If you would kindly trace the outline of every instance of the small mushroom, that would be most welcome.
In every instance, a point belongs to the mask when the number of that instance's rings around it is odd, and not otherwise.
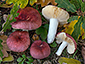
[[[61,26],[62,25],[68,22],[66,21],[69,19],[69,15],[68,12],[62,9],[52,5],[49,5],[45,7],[42,9],[42,14],[46,19],[50,20],[49,29],[47,39],[48,43],[52,43],[54,40],[57,30],[57,29],[59,22]]]
[[[24,51],[29,47],[30,43],[29,33],[25,31],[16,31],[12,33],[12,35],[11,33],[7,39],[7,44],[10,50],[14,51],[15,52],[23,52]]]
[[[57,52],[56,53],[59,57],[66,46],[67,46],[67,51],[69,54],[73,54],[75,51],[77,47],[76,41],[72,38],[74,37],[72,37],[68,34],[64,32],[61,32],[57,34],[56,39],[56,41],[59,45],[62,41],[62,43],[59,48]]]
[[[17,21],[11,23],[12,27],[12,28],[19,29],[29,30],[33,30],[39,28],[41,25],[42,24],[41,17],[38,11],[35,9],[31,7],[27,7],[23,9],[20,9],[18,10],[19,16],[14,19],[17,19]]]
[[[30,49],[30,53],[32,57],[38,59],[42,59],[48,57],[50,53],[50,49],[49,45],[45,42],[42,42],[41,40],[38,40],[34,41],[35,42],[31,45]]]

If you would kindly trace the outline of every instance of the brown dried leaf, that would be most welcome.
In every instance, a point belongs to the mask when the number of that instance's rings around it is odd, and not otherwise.
[[[4,41],[2,42],[6,42],[7,38],[7,36],[5,35],[0,35],[0,39]]]
[[[36,34],[35,33],[32,37],[33,40],[36,41],[34,40],[39,40],[39,36]]]
[[[51,2],[54,6],[55,5],[58,4],[54,1],[56,0],[37,0],[37,2],[39,5],[40,3],[42,7],[45,6]]]
[[[84,64],[85,64],[85,46],[84,48],[85,44],[85,42],[83,46],[82,44],[82,52],[81,50],[84,61]]]
[[[7,36],[5,35],[0,35],[0,39],[4,41],[1,43],[3,47],[2,52],[4,56],[3,55],[3,59],[4,57],[8,57],[8,55],[7,51],[11,51],[8,47],[6,42],[7,38]]]

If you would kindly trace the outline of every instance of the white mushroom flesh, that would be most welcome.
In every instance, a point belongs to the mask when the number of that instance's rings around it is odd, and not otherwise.
[[[54,40],[56,33],[58,25],[58,20],[54,18],[51,18],[50,21],[49,29],[47,39],[48,43],[52,43]]]
[[[59,57],[66,46],[67,46],[67,51],[69,54],[73,54],[75,50],[75,45],[72,39],[67,36],[66,35],[63,31],[62,33],[58,34],[56,38],[56,42],[58,43],[62,42],[62,43],[59,48],[57,52],[56,53]]]
[[[62,52],[67,45],[68,43],[65,41],[63,41],[58,50],[56,53],[59,57],[60,56]]]
[[[67,23],[68,18],[69,19],[69,15],[68,12],[62,9],[52,5],[49,5],[43,8],[42,10],[42,14],[47,19],[50,20],[49,31],[48,31],[48,36],[47,36],[48,38],[47,38],[48,43],[52,43],[54,40],[55,39],[55,34],[57,32],[57,28],[60,21],[60,25],[63,25],[64,24]],[[54,21],[54,22],[50,20],[52,18],[56,19],[57,21]],[[52,36],[51,34],[53,34]],[[57,21],[59,21],[57,22]],[[50,31],[52,31],[50,32]],[[52,24],[52,25],[51,24]],[[49,33],[50,33],[50,34]],[[49,41],[48,40],[49,40]]]

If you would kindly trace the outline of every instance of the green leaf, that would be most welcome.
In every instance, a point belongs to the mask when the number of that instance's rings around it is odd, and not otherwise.
[[[75,39],[76,43],[79,38],[81,34],[81,28],[80,30],[82,19],[82,18],[81,16],[76,24],[75,23],[74,30],[71,36]]]
[[[3,42],[0,38],[0,44]]]
[[[15,17],[16,17],[20,14],[16,12],[19,10],[17,9],[19,9],[17,4],[14,4],[14,5],[10,12],[10,15],[8,15],[7,20],[4,25],[2,31],[6,32],[6,30],[11,28],[10,22],[11,23],[13,22],[16,21]],[[12,16],[14,18],[11,20],[8,19]]]
[[[56,47],[57,45],[58,44],[54,41],[52,44],[49,45],[52,47]]]
[[[13,3],[13,4],[17,3],[19,7],[20,4],[20,8],[25,8],[28,3],[28,0],[7,0],[6,3],[9,4]]]
[[[28,64],[32,64],[30,62],[26,61],[24,61]]]
[[[71,0],[70,2],[75,5],[76,9],[79,9],[81,6],[82,0]]]
[[[81,11],[84,12],[85,12],[85,1],[81,3]]]
[[[24,64],[24,62],[22,61],[17,64]]]
[[[36,0],[30,0],[30,5],[32,5],[38,1]]]
[[[73,16],[69,18],[67,22],[72,22],[70,21],[78,20],[78,16]]]
[[[27,57],[27,58],[31,64],[32,61],[33,63],[33,59]]]
[[[42,27],[46,28],[47,31],[49,28],[49,24],[46,24]]]
[[[36,34],[40,35],[43,40],[45,40],[47,36],[47,30],[43,27],[42,26],[37,29],[36,30]]]
[[[0,48],[0,57],[3,58],[3,54]]]
[[[83,17],[82,24],[83,22],[82,27],[84,30],[85,32],[85,17]]]
[[[22,56],[25,60],[26,59],[26,55],[23,54]]]
[[[24,58],[20,57],[17,59],[17,62],[21,62],[23,59]]]
[[[3,47],[1,43],[3,42],[0,38],[0,56],[2,59],[3,55],[3,54],[1,50],[3,49]]]
[[[66,8],[67,11],[72,12],[74,12],[72,13],[76,12],[76,7],[72,4],[68,1],[70,0],[55,0],[56,3],[58,3],[58,7],[65,8]]]
[[[71,57],[71,59],[63,57],[59,58],[58,62],[61,64],[65,64],[63,63],[68,64],[81,64],[81,62],[75,59],[72,59]]]

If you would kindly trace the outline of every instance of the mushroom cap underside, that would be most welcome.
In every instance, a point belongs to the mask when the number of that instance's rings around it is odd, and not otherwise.
[[[66,33],[62,32],[61,32],[57,34],[56,38],[56,42],[59,44],[64,41],[66,41],[68,43],[67,46],[67,51],[69,54],[73,54],[75,51],[77,47],[76,41],[75,41],[73,37]]]

